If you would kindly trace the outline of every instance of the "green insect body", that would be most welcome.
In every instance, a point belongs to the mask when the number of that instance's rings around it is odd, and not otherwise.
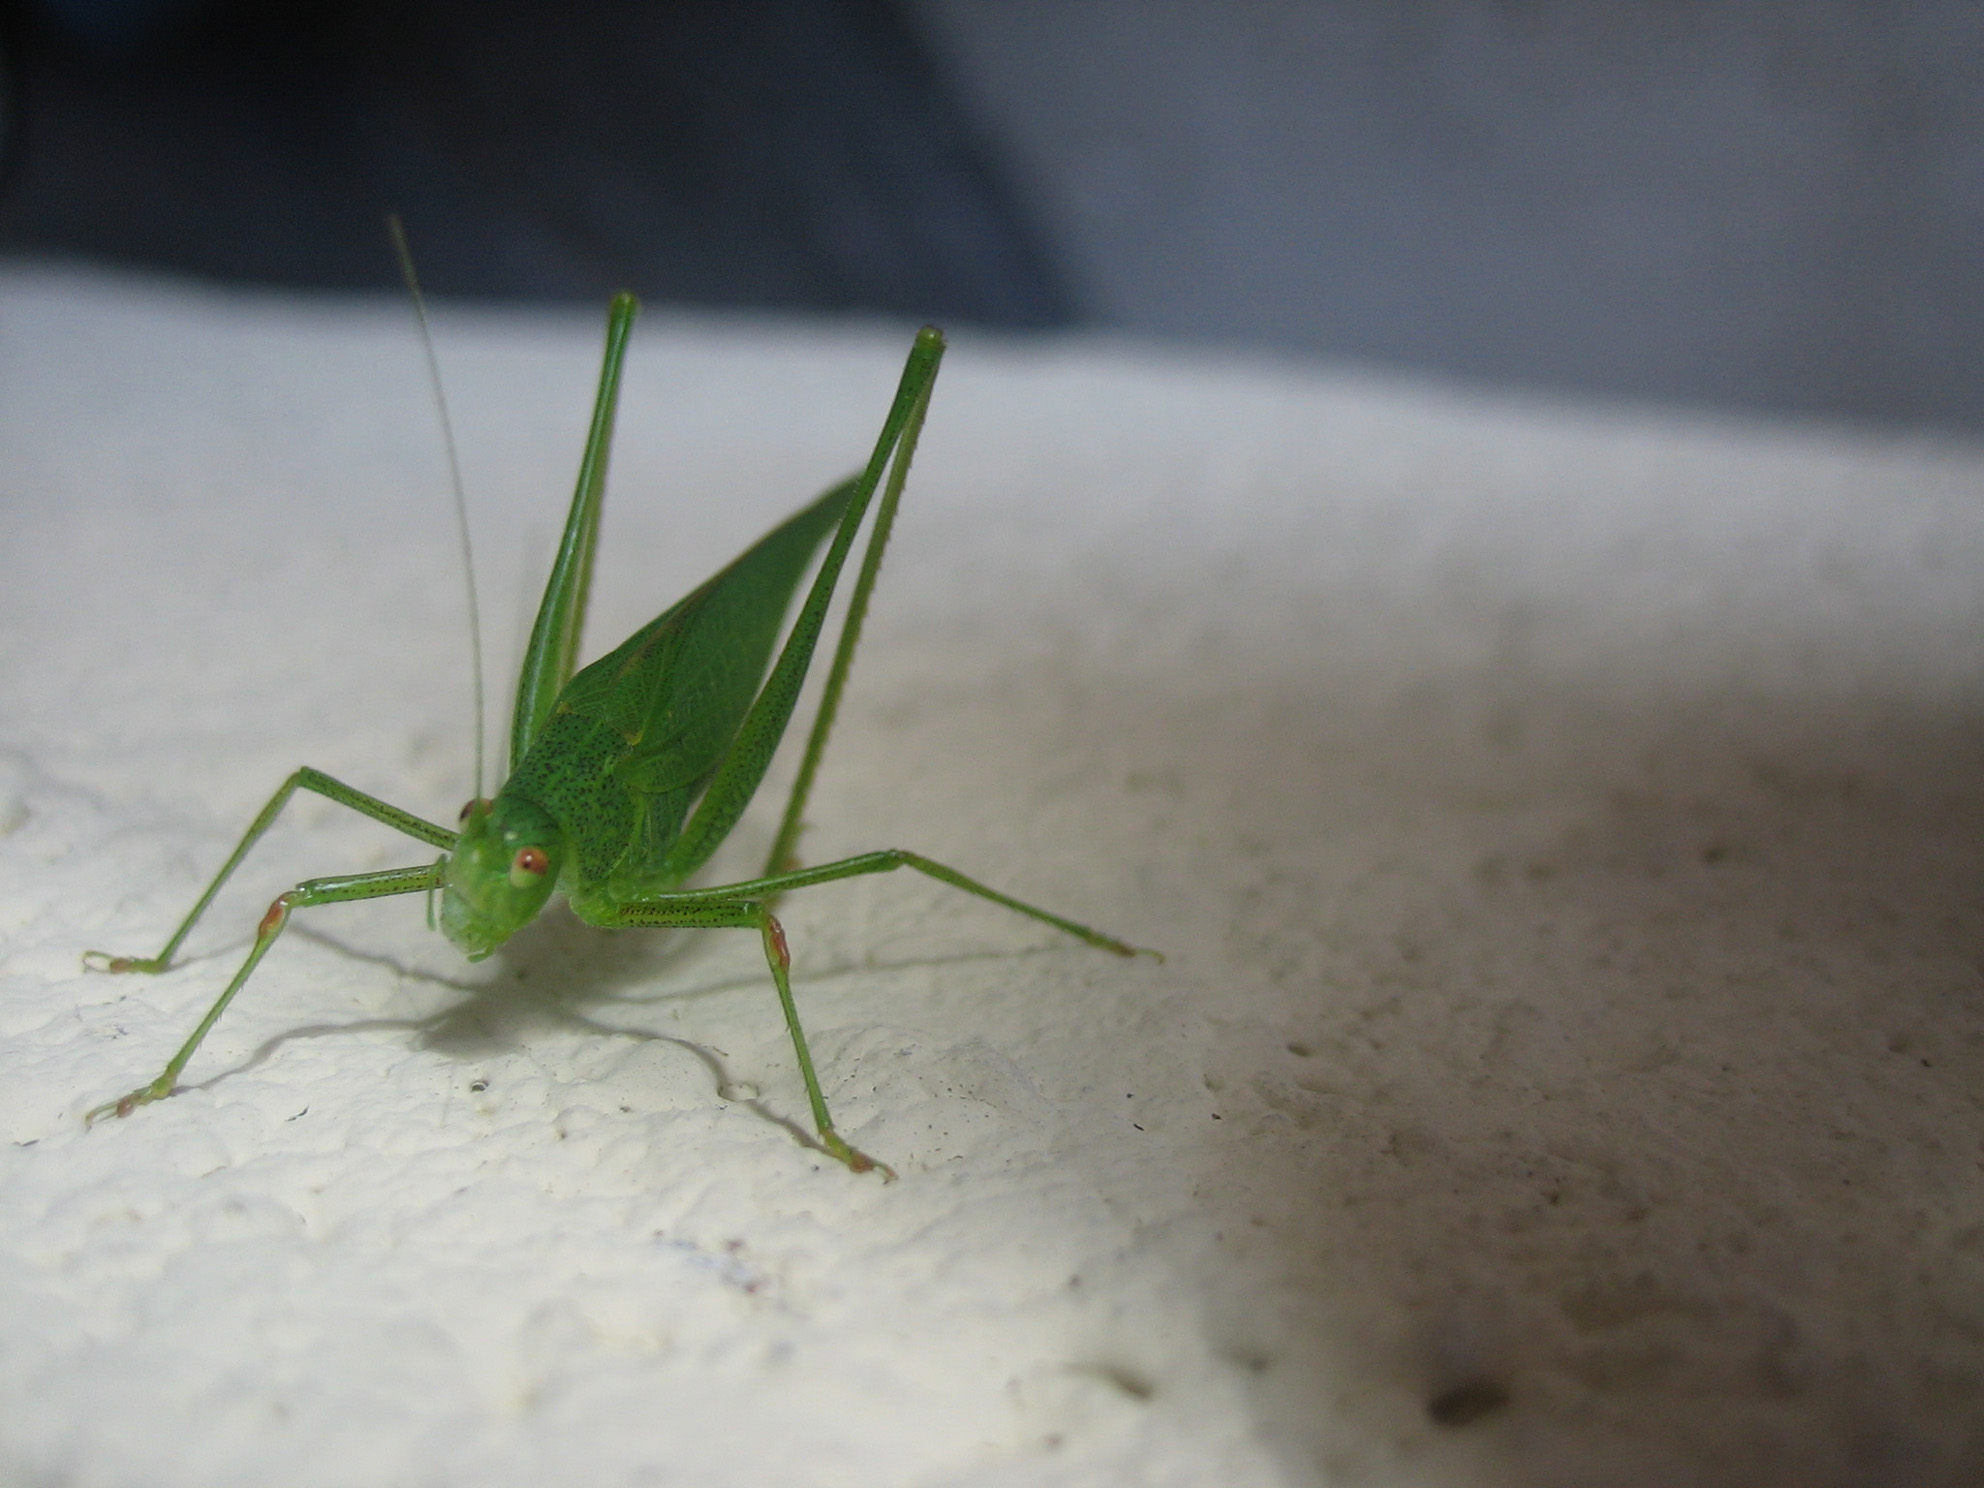
[[[807,798],[830,732],[942,356],[943,338],[933,327],[919,333],[872,457],[861,475],[828,491],[613,651],[579,671],[575,667],[593,564],[622,362],[637,306],[623,294],[610,308],[605,363],[576,492],[519,677],[509,750],[510,775],[492,799],[470,801],[456,830],[425,821],[305,766],[283,783],[158,955],[138,959],[86,952],[85,967],[110,972],[162,972],[224,883],[298,788],[323,795],[444,852],[430,865],[308,880],[277,897],[262,920],[245,963],[156,1080],[90,1112],[89,1121],[170,1096],[187,1062],[299,907],[440,890],[440,928],[472,961],[485,958],[562,892],[579,918],[601,927],[755,928],[761,936],[823,1149],[858,1172],[880,1167],[834,1131],[792,995],[786,937],[770,906],[785,890],[907,867],[1123,956],[1138,952],[1120,940],[1006,895],[917,854],[893,848],[802,869],[794,854]],[[754,795],[790,722],[847,558],[871,503],[877,510],[815,721],[764,874],[742,882],[702,888],[683,887],[721,845]],[[827,550],[781,647],[778,636],[792,599],[823,543]]]

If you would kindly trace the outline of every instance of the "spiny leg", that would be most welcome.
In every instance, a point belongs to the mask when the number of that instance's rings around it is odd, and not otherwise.
[[[125,1117],[139,1106],[169,1097],[189,1060],[287,924],[292,909],[426,891],[439,886],[443,874],[440,865],[418,867],[317,879],[303,882],[275,898],[258,926],[253,946],[239,970],[179,1050],[155,1080],[119,1098],[94,1108],[84,1116],[86,1126],[107,1114]]]
[[[632,294],[620,293],[610,304],[601,377],[577,482],[558,552],[533,626],[518,681],[511,736],[510,767],[514,772],[553,712],[558,695],[573,674],[585,620],[625,352],[639,307]]]
[[[439,849],[452,847],[457,833],[428,822],[309,767],[301,767],[288,778],[258,814],[211,882],[156,956],[144,958],[116,956],[95,950],[83,952],[83,969],[113,973],[158,973],[166,970],[181,943],[255,843],[271,826],[297,789],[312,791]]]
[[[791,956],[782,925],[765,905],[754,904],[760,923],[762,941],[822,1144],[830,1154],[858,1173],[879,1170],[887,1182],[898,1176],[890,1166],[860,1151],[840,1137],[833,1125],[813,1063],[790,983]]]
[[[623,901],[616,907],[623,913],[650,906],[685,907],[772,898],[786,891],[839,880],[909,868],[948,885],[1068,933],[1090,945],[1126,957],[1144,954],[1162,962],[1160,952],[1135,946],[1100,931],[994,889],[946,865],[905,849],[883,849],[823,864],[702,889],[665,891]]]
[[[896,1176],[893,1169],[855,1148],[839,1135],[828,1110],[790,984],[791,958],[783,928],[762,901],[709,890],[661,899],[586,906],[585,919],[608,928],[748,928],[758,930],[794,1050],[823,1150],[856,1172],[879,1170],[890,1180]]]
[[[790,985],[790,955],[783,929],[768,907],[769,897],[787,890],[906,867],[1075,936],[1089,944],[1124,956],[1142,954],[1161,957],[1064,917],[999,892],[947,866],[906,850],[888,849],[812,867],[719,887],[658,893],[631,900],[585,906],[585,917],[596,924],[631,927],[758,927],[823,1148],[857,1172],[878,1169],[893,1179],[893,1170],[849,1145],[835,1130],[819,1082]]]
[[[861,634],[865,617],[921,433],[937,371],[937,363],[930,362],[916,390],[877,508],[869,539],[851,594],[821,698],[765,869],[766,874],[784,873],[798,866],[797,844],[804,827],[804,811],[830,735]],[[935,334],[928,327],[924,336]]]
[[[782,647],[689,820],[652,876],[656,882],[679,883],[693,875],[726,839],[761,784],[797,704],[842,569],[858,533],[859,525],[910,424],[921,418],[943,350],[942,334],[927,326],[918,335],[871,459],[853,486],[838,527]],[[802,789],[787,813],[794,833],[805,795]],[[816,761],[825,736],[817,724],[809,753]]]

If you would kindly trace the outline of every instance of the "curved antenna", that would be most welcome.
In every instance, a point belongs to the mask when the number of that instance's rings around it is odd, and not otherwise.
[[[459,457],[423,297],[401,219],[395,212],[387,217],[388,228],[416,317],[445,446],[464,569],[473,680],[474,734],[474,787],[471,801],[481,801],[484,794],[485,737],[484,732],[485,699],[479,607],[468,517]]]

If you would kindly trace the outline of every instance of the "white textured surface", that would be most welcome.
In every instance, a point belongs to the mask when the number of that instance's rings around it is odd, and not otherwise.
[[[1502,404],[1302,369],[1146,359],[1107,344],[958,343],[947,367],[807,848],[912,846],[1169,953],[1166,965],[1115,962],[920,882],[886,880],[799,895],[788,916],[823,1078],[849,1136],[903,1170],[898,1185],[850,1177],[792,1139],[804,1100],[749,936],[599,936],[556,918],[480,969],[462,966],[409,901],[303,916],[167,1102],[85,1134],[80,1112],[151,1075],[216,989],[272,891],[300,875],[421,859],[378,828],[302,802],[161,979],[82,976],[79,950],[151,951],[283,773],[307,761],[433,817],[466,794],[459,600],[426,397],[403,309],[179,296],[126,282],[0,277],[0,841],[0,1479],[33,1484],[698,1484],[1972,1482],[1984,1475],[1984,461],[1975,450]],[[873,435],[907,335],[651,317],[628,384],[592,642],[609,644],[857,459]],[[442,348],[470,467],[499,668],[567,497],[596,358],[597,318],[443,317]],[[1464,1425],[1427,1407],[1505,1395]],[[747,864],[770,832],[763,806],[739,835]]]

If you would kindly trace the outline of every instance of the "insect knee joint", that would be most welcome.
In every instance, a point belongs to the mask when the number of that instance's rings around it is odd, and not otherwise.
[[[764,916],[763,927],[765,942],[781,969],[789,970],[791,963],[789,948],[783,927],[776,917],[767,912]]]

